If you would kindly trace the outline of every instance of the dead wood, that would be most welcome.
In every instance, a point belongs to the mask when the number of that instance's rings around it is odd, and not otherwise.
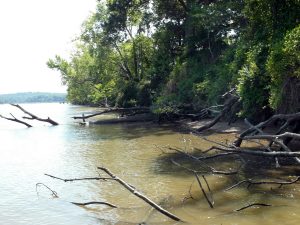
[[[46,185],[42,183],[37,183],[36,186],[36,192],[38,193],[37,187],[38,188],[40,186],[44,186],[46,188],[50,191],[51,191],[53,197],[58,198],[58,196],[57,192],[53,190],[49,187]]]
[[[133,107],[131,108],[109,108],[102,111],[98,112],[88,115],[85,116],[84,114],[81,116],[75,116],[71,118],[76,119],[83,119],[83,120],[87,119],[104,114],[111,113],[118,113],[122,115],[122,116],[127,114],[132,115],[147,113],[150,113],[150,108],[148,107]]]
[[[190,186],[189,189],[188,193],[189,195],[184,197],[182,200],[182,202],[184,202],[190,199],[194,199],[192,200],[196,199],[193,197],[191,192],[193,184],[194,184],[194,181],[193,181]]]
[[[192,172],[195,177],[200,188],[203,194],[203,195],[208,203],[210,207],[210,208],[214,208],[214,203],[211,190],[209,185],[204,175],[202,175],[203,180],[204,180],[209,191],[210,198],[209,199],[208,195],[204,189],[201,182],[199,177],[198,174],[200,172],[186,167],[180,164],[172,159],[171,158],[171,162],[175,165],[184,169],[190,172]]]
[[[202,192],[210,207],[210,208],[214,208],[213,203],[214,205],[213,201],[210,200],[207,195],[203,187],[199,177],[197,173],[194,173],[195,176],[200,188]],[[202,175],[203,179],[204,179],[207,186],[210,192],[211,192],[210,188],[206,179],[204,175]]]
[[[242,143],[244,137],[249,135],[254,132],[258,130],[256,129],[260,129],[262,130],[266,127],[278,120],[282,120],[286,122],[279,128],[279,130],[275,133],[279,134],[285,130],[292,122],[299,121],[300,119],[300,112],[292,114],[278,114],[274,115],[270,118],[267,120],[260,123],[256,125],[251,127],[240,134],[238,138],[235,140],[234,145],[238,147],[240,147]]]
[[[149,114],[151,113],[147,114],[141,114],[133,116],[127,116],[116,118],[111,119],[99,120],[91,122],[90,123],[90,124],[103,125],[118,124],[125,123],[129,123],[146,122],[153,121],[154,119],[154,118],[153,114]]]
[[[258,206],[269,207],[273,205],[262,203],[253,203],[251,204],[250,204],[241,208],[234,210],[236,212],[244,210],[254,206]]]
[[[271,151],[271,152],[260,150],[242,148],[230,147],[225,148],[225,147],[218,146],[214,146],[210,149],[218,150],[226,152],[230,152],[238,154],[242,154],[258,156],[265,157],[281,157],[285,158],[294,157],[298,157],[300,156],[300,152],[281,152]]]
[[[117,206],[113,204],[107,202],[93,201],[92,202],[80,203],[74,202],[70,202],[73,204],[79,206],[85,206],[95,204],[101,205],[105,205],[109,206],[113,208],[117,208]]]
[[[11,118],[10,118],[0,115],[1,118],[11,121],[19,123],[24,125],[28,127],[29,128],[33,126],[25,122],[20,120],[13,116],[13,114],[9,114],[13,117]]]
[[[60,180],[66,182],[82,181],[85,180],[104,180],[102,181],[110,180],[114,180],[113,178],[109,177],[89,177],[81,178],[65,179],[61,178],[48,174],[43,174],[46,176],[51,177],[51,178]]]
[[[69,182],[87,180],[112,180],[116,181],[132,193],[150,205],[161,213],[172,219],[176,221],[182,221],[182,220],[178,218],[178,217],[171,213],[166,210],[138,191],[135,187],[127,183],[112,173],[106,168],[102,167],[98,167],[98,169],[103,171],[111,177],[91,177],[83,178],[65,179],[57,177],[52,175],[46,174],[44,175],[51,177],[51,178],[60,180],[65,182]],[[77,203],[71,202],[74,204],[79,205],[100,204],[98,201],[98,203],[94,202],[82,203]],[[112,207],[116,207],[115,205],[108,203],[102,203]]]
[[[239,100],[239,97],[228,92],[229,93],[223,94],[225,95],[221,96],[228,99],[226,100],[224,106],[222,110],[219,114],[219,115],[215,117],[212,121],[204,125],[197,129],[198,132],[201,132],[210,128],[220,121],[222,117],[223,118],[231,109],[233,105],[234,106]]]
[[[248,188],[255,185],[262,185],[266,184],[273,185],[279,185],[279,187],[282,187],[284,185],[288,185],[296,183],[300,180],[300,178],[299,176],[294,179],[290,181],[272,181],[274,180],[268,181],[254,181],[250,179],[246,180],[243,180],[239,182],[224,190],[224,191],[228,191],[237,187],[243,184],[248,184],[247,187]]]
[[[123,180],[112,173],[111,171],[104,167],[98,167],[98,169],[103,171],[120,184],[124,187],[129,191],[150,205],[158,211],[164,215],[176,221],[182,221],[181,219],[168,211],[160,206],[143,194],[138,191],[137,190],[135,187],[127,183]]]
[[[200,163],[199,166],[200,166],[205,170],[209,169],[209,173],[213,174],[226,175],[233,175],[237,174],[240,168],[236,169],[238,170],[230,171],[224,171],[218,170],[204,162],[205,159],[209,159],[209,157],[206,158],[193,156],[192,154],[188,153],[176,148],[169,147],[168,149],[174,151],[178,152],[194,160],[199,162]],[[192,172],[199,172],[197,173],[201,172],[199,171],[192,170],[194,171],[189,170]],[[188,168],[181,166],[187,170],[188,170]],[[229,153],[232,155],[235,153]],[[178,162],[176,165],[179,166]],[[222,155],[224,156],[224,152]],[[219,156],[215,156],[213,157],[217,157]],[[227,155],[229,155],[228,152]]]
[[[13,106],[18,108],[26,114],[30,116],[31,117],[28,117],[24,116],[23,119],[33,120],[37,120],[42,122],[46,122],[52,124],[54,126],[60,125],[59,124],[48,117],[47,119],[40,118],[37,116],[27,111],[19,105],[17,104],[10,104]]]

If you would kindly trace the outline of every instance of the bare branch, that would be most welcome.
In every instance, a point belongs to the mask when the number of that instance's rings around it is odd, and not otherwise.
[[[14,118],[10,118],[0,115],[0,119],[1,118],[11,121],[19,123],[24,125],[28,127],[28,128],[33,127],[31,125],[14,117],[12,113],[11,116]]]
[[[107,202],[91,201],[93,202],[80,203],[74,202],[70,202],[73,204],[79,206],[85,206],[95,204],[105,205],[109,206],[113,208],[117,208],[117,206],[113,204]]]
[[[243,207],[239,209],[233,210],[237,212],[240,211],[247,209],[254,206],[258,206],[269,207],[273,205],[262,203],[254,203]]]
[[[48,117],[49,118],[45,119],[40,118],[37,116],[27,111],[19,105],[17,104],[11,104],[11,105],[16,107],[18,108],[26,114],[30,116],[31,117],[25,117],[25,116],[22,118],[32,120],[37,120],[43,122],[47,122],[53,125],[54,126],[60,125],[59,124]]]
[[[150,205],[158,211],[164,215],[176,221],[182,221],[181,219],[163,208],[141,193],[135,188],[131,185],[127,183],[115,175],[106,168],[104,167],[98,167],[98,169],[103,171],[120,184],[132,193]]]
[[[198,132],[201,132],[212,127],[213,126],[218,122],[219,122],[222,117],[229,111],[230,111],[231,107],[240,99],[238,97],[229,92],[225,94],[221,97],[225,97],[229,95],[229,97],[224,105],[224,106],[220,114],[216,117],[210,122],[205,125],[204,125],[197,129]]]
[[[248,188],[249,188],[254,185],[261,185],[265,184],[276,185],[280,185],[280,187],[284,185],[288,185],[296,183],[300,180],[300,175],[293,180],[289,181],[253,181],[249,179],[250,180],[245,180],[241,181],[226,189],[223,191],[228,191],[237,187],[245,183],[248,184],[247,187]]]
[[[201,189],[204,196],[208,203],[210,207],[210,208],[214,208],[213,206],[213,202],[209,199],[204,189],[203,188],[202,184],[199,177],[197,173],[194,173],[195,176],[200,188]],[[204,177],[203,175],[203,177],[209,189],[210,192],[210,189],[206,179]]]
[[[243,132],[237,139],[236,141],[235,139],[234,145],[238,147],[240,146],[242,142],[244,137],[248,135],[257,129],[261,129],[265,127],[270,124],[279,119],[284,120],[286,120],[288,123],[289,124],[291,121],[300,120],[300,112],[292,114],[278,114],[274,115],[270,118],[267,120],[260,123],[253,127],[251,127]],[[279,131],[281,132],[282,130],[288,126],[288,125],[283,125],[285,126],[281,127]]]
[[[38,189],[37,191],[38,186],[43,186],[47,188],[47,189],[51,191],[53,197],[58,198],[58,196],[57,192],[52,190],[51,188],[46,185],[42,183],[37,183],[36,186],[36,191],[38,194]]]
[[[56,179],[66,182],[82,181],[85,180],[105,180],[103,181],[110,180],[114,180],[113,178],[107,177],[104,178],[100,177],[92,177],[82,178],[66,179],[61,178],[51,175],[47,174],[43,174],[54,179]]]
[[[184,152],[178,149],[169,147],[169,150],[173,150],[185,155],[186,156],[196,161],[201,162],[200,166],[205,169],[209,169],[211,173],[216,174],[228,175],[232,175],[237,174],[239,169],[235,171],[221,171],[214,168],[203,162],[202,158],[200,156],[199,158],[192,155],[186,152]],[[189,171],[193,172],[196,170],[191,170]],[[188,169],[188,168],[181,166],[182,167],[186,169]],[[178,162],[177,164],[179,165]],[[198,172],[200,171],[195,171]],[[204,165],[201,165],[202,164]]]
[[[95,113],[90,115],[84,116],[75,116],[71,118],[76,119],[86,119],[100,115],[108,113],[112,113],[116,112],[121,113],[134,113],[132,112],[138,113],[136,112],[143,113],[148,113],[150,112],[150,108],[148,107],[133,107],[131,108],[109,108],[104,110],[100,112]]]

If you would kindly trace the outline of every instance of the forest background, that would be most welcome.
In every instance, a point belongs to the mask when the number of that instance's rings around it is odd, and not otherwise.
[[[74,104],[95,105],[117,107],[150,106],[154,114],[191,111],[197,111],[210,105],[220,104],[222,94],[235,87],[240,98],[239,116],[262,120],[274,113],[292,113],[300,111],[300,0],[130,0],[107,0],[98,2],[96,10],[83,24],[81,34],[74,40],[75,50],[67,60],[57,55],[47,62],[48,67],[61,71],[62,82],[67,86],[67,99]]]

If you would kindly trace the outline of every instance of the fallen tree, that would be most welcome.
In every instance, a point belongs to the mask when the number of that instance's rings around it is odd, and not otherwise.
[[[224,102],[223,108],[219,113],[213,120],[197,129],[198,132],[201,132],[208,129],[212,127],[217,123],[223,118],[229,114],[229,119],[228,123],[230,123],[235,119],[233,119],[235,115],[237,112],[237,110],[239,103],[240,98],[235,94],[236,89],[233,89],[222,95],[223,100],[224,98],[225,100],[225,104]],[[205,111],[207,109],[205,109],[201,111]]]
[[[128,116],[133,116],[139,114],[151,113],[150,112],[150,108],[148,107],[133,107],[131,108],[109,108],[102,110],[103,111],[93,113],[89,115],[75,116],[71,117],[74,119],[82,119],[84,123],[85,121],[85,120],[93,117],[105,114],[112,113],[117,113],[123,116],[127,115]]]

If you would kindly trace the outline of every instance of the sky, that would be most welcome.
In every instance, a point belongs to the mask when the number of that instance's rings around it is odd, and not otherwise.
[[[96,0],[4,0],[0,0],[0,94],[22,92],[66,92],[66,87],[61,85],[60,74],[58,71],[54,71],[48,68],[46,64],[49,58],[53,58],[57,54],[67,58],[72,49],[72,39],[80,33],[81,24],[96,7]]]

